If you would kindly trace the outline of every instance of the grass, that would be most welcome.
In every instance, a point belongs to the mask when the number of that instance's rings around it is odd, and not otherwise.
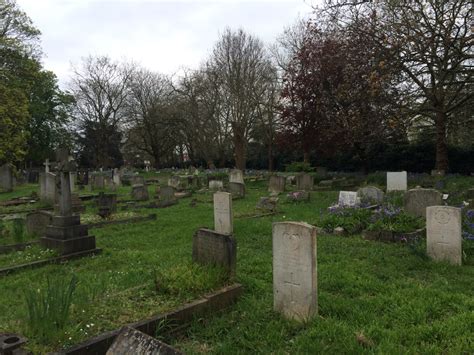
[[[318,235],[318,279],[319,315],[305,325],[287,321],[273,311],[271,232],[271,223],[277,221],[305,221],[316,225],[328,206],[337,201],[337,191],[312,192],[309,203],[280,203],[280,214],[259,218],[234,218],[234,230],[238,245],[237,280],[245,286],[245,294],[235,306],[223,313],[193,322],[184,338],[169,340],[187,353],[367,353],[452,353],[471,352],[474,347],[472,332],[474,320],[473,254],[467,255],[467,265],[457,267],[431,261],[423,256],[423,244],[416,251],[401,244],[388,244],[364,240],[359,236],[343,237]],[[189,198],[180,200],[179,204],[165,209],[135,211],[143,214],[157,212],[157,220],[134,224],[111,226],[91,231],[97,237],[97,246],[104,250],[101,255],[16,273],[0,278],[0,332],[18,332],[30,338],[28,349],[37,354],[68,347],[92,336],[170,309],[226,284],[221,270],[191,263],[192,235],[198,227],[213,227],[211,195],[197,193],[193,196],[198,202],[191,208]],[[43,290],[48,278],[70,280],[74,274],[78,282],[72,301],[69,318],[62,330],[44,341],[28,328],[25,290]],[[253,212],[259,197],[267,195],[265,182],[247,183],[247,198],[233,201],[234,215],[247,215]],[[0,256],[0,265],[14,263],[18,253]],[[130,187],[119,188],[120,197],[129,198]],[[93,204],[88,204],[88,213],[94,210]],[[32,248],[25,251],[33,255]],[[466,248],[471,254],[474,248]]]

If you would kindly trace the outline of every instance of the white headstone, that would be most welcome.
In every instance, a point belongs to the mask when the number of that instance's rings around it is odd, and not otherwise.
[[[213,197],[214,205],[214,217],[215,231],[219,233],[226,234],[233,234],[233,227],[232,204],[232,194],[225,192],[216,192]]]
[[[44,164],[43,164],[45,167],[45,171],[46,173],[50,172],[50,164],[49,159],[46,159]]]
[[[234,169],[230,171],[229,176],[229,182],[239,183],[244,184],[243,172],[241,170],[237,169]]]
[[[387,172],[387,192],[390,191],[406,191],[407,189],[407,174],[406,170],[401,172]]]
[[[223,181],[217,180],[213,180],[209,181],[209,189],[214,190],[219,190],[223,189]]]
[[[447,261],[456,265],[461,265],[462,259],[462,224],[461,209],[448,206],[432,206],[427,208],[426,212],[427,234],[427,253],[432,259],[440,261]]]
[[[287,318],[304,321],[317,314],[317,259],[316,228],[306,223],[290,222],[273,223],[273,230],[272,235],[273,243],[273,278],[274,310],[281,313]]]
[[[354,207],[359,204],[360,204],[360,200],[357,194],[357,192],[347,191],[340,191],[339,195],[338,204],[339,206],[346,207]]]

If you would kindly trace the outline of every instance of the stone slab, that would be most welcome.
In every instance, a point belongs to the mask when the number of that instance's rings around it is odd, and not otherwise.
[[[404,208],[407,213],[414,216],[422,217],[426,217],[426,208],[432,206],[438,206],[442,205],[442,200],[443,195],[438,191],[434,189],[424,189],[421,188],[417,189],[412,189],[406,192],[404,196]]]
[[[232,199],[232,194],[225,192],[217,192],[213,194],[214,212],[214,228],[216,232],[224,234],[233,234],[233,222]]]
[[[387,172],[387,192],[392,191],[406,191],[407,189],[407,174],[406,170],[401,172]]]

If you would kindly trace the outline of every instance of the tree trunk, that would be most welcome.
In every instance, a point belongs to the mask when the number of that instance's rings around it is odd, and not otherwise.
[[[245,170],[246,162],[246,146],[245,141],[241,135],[236,135],[234,139],[234,144],[235,164],[236,168],[243,171]]]
[[[271,141],[268,146],[268,169],[271,173],[273,171],[274,167],[273,150],[273,145]]]
[[[309,151],[305,150],[303,154],[303,161],[304,163],[308,163],[309,165],[309,155],[310,157]]]
[[[436,114],[436,166],[436,170],[443,171],[447,172],[448,168],[448,154],[446,132],[446,122],[447,120],[446,113],[442,111],[438,111]]]

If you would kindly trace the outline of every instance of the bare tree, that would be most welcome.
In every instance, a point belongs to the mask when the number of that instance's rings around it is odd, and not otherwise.
[[[127,94],[127,87],[131,72],[131,66],[118,63],[105,56],[99,57],[90,56],[83,59],[80,68],[73,68],[74,72],[70,87],[75,99],[75,116],[79,130],[94,130],[96,138],[92,141],[93,147],[87,147],[93,151],[93,161],[96,166],[111,166],[111,161],[108,146],[110,132],[118,132],[125,119],[125,106]]]
[[[232,133],[236,168],[245,169],[247,145],[258,116],[257,109],[266,91],[266,87],[271,81],[271,65],[262,42],[258,38],[246,33],[241,29],[234,31],[226,29],[214,47],[208,66],[217,74],[219,85],[219,92],[226,107],[226,112],[229,116]]]

